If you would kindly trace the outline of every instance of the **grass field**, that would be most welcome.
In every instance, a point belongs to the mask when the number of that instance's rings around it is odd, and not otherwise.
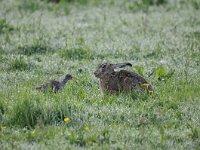
[[[200,0],[195,0],[87,0],[60,0],[60,2],[51,2],[54,0],[0,0],[0,124],[0,149],[132,149],[200,149],[200,16]],[[98,80],[93,74],[98,64],[108,62],[114,63],[125,62],[133,63],[133,67],[127,69],[143,75],[155,88],[155,94],[150,96],[143,94],[130,93],[110,96],[102,94],[98,84]],[[54,94],[50,92],[39,92],[35,90],[36,86],[51,79],[62,79],[68,72],[78,78],[78,82],[69,81],[64,91]]]

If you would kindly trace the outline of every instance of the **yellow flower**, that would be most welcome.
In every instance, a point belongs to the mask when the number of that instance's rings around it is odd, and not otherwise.
[[[89,145],[92,145],[93,143],[90,139],[88,142]]]
[[[148,90],[148,91],[151,95],[153,92],[153,90]]]
[[[89,129],[86,125],[86,127],[84,127],[84,129],[87,133],[89,130]]]
[[[70,118],[64,118],[64,122],[68,123],[69,121],[70,123]]]
[[[35,130],[34,129],[31,133],[33,136],[35,134]]]
[[[145,84],[141,84],[145,87],[149,86],[149,84],[147,83],[143,83]]]

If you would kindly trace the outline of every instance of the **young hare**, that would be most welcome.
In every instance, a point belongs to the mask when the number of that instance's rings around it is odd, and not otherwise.
[[[101,88],[104,93],[109,93],[114,94],[119,93],[123,91],[127,92],[134,91],[145,91],[145,89],[148,93],[152,93],[153,92],[153,88],[144,78],[137,74],[133,72],[125,70],[121,70],[117,72],[115,71],[114,70],[114,69],[119,68],[123,68],[127,66],[131,66],[132,68],[132,64],[128,63],[120,63],[116,64],[104,63],[105,64],[100,64],[97,68],[97,69],[94,73],[95,76],[100,79],[100,84]]]
[[[54,92],[54,93],[59,92],[57,91],[63,89],[66,84],[68,80],[72,80],[74,77],[71,76],[73,75],[67,74],[64,79],[60,82],[61,81],[52,80],[41,85],[37,87],[36,86],[36,90],[50,90]]]

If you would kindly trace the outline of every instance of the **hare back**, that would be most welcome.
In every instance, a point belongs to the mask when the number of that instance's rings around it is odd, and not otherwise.
[[[121,85],[121,89],[125,90],[126,91],[133,90],[138,91],[145,90],[152,91],[153,89],[153,87],[148,83],[146,79],[145,79],[141,76],[133,72],[131,72],[126,70],[122,70],[118,72],[117,71],[116,75],[118,78],[120,83],[119,84]]]

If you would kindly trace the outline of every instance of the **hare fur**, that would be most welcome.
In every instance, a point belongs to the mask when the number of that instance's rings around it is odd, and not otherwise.
[[[100,80],[100,86],[104,94],[105,93],[109,93],[113,94],[122,92],[123,91],[127,92],[134,91],[146,91],[149,93],[153,92],[153,87],[141,76],[133,72],[125,70],[116,71],[113,69],[119,68],[123,68],[127,66],[132,66],[132,64],[130,63],[119,63],[117,64],[105,63],[99,65],[94,73],[95,77],[99,78]]]

